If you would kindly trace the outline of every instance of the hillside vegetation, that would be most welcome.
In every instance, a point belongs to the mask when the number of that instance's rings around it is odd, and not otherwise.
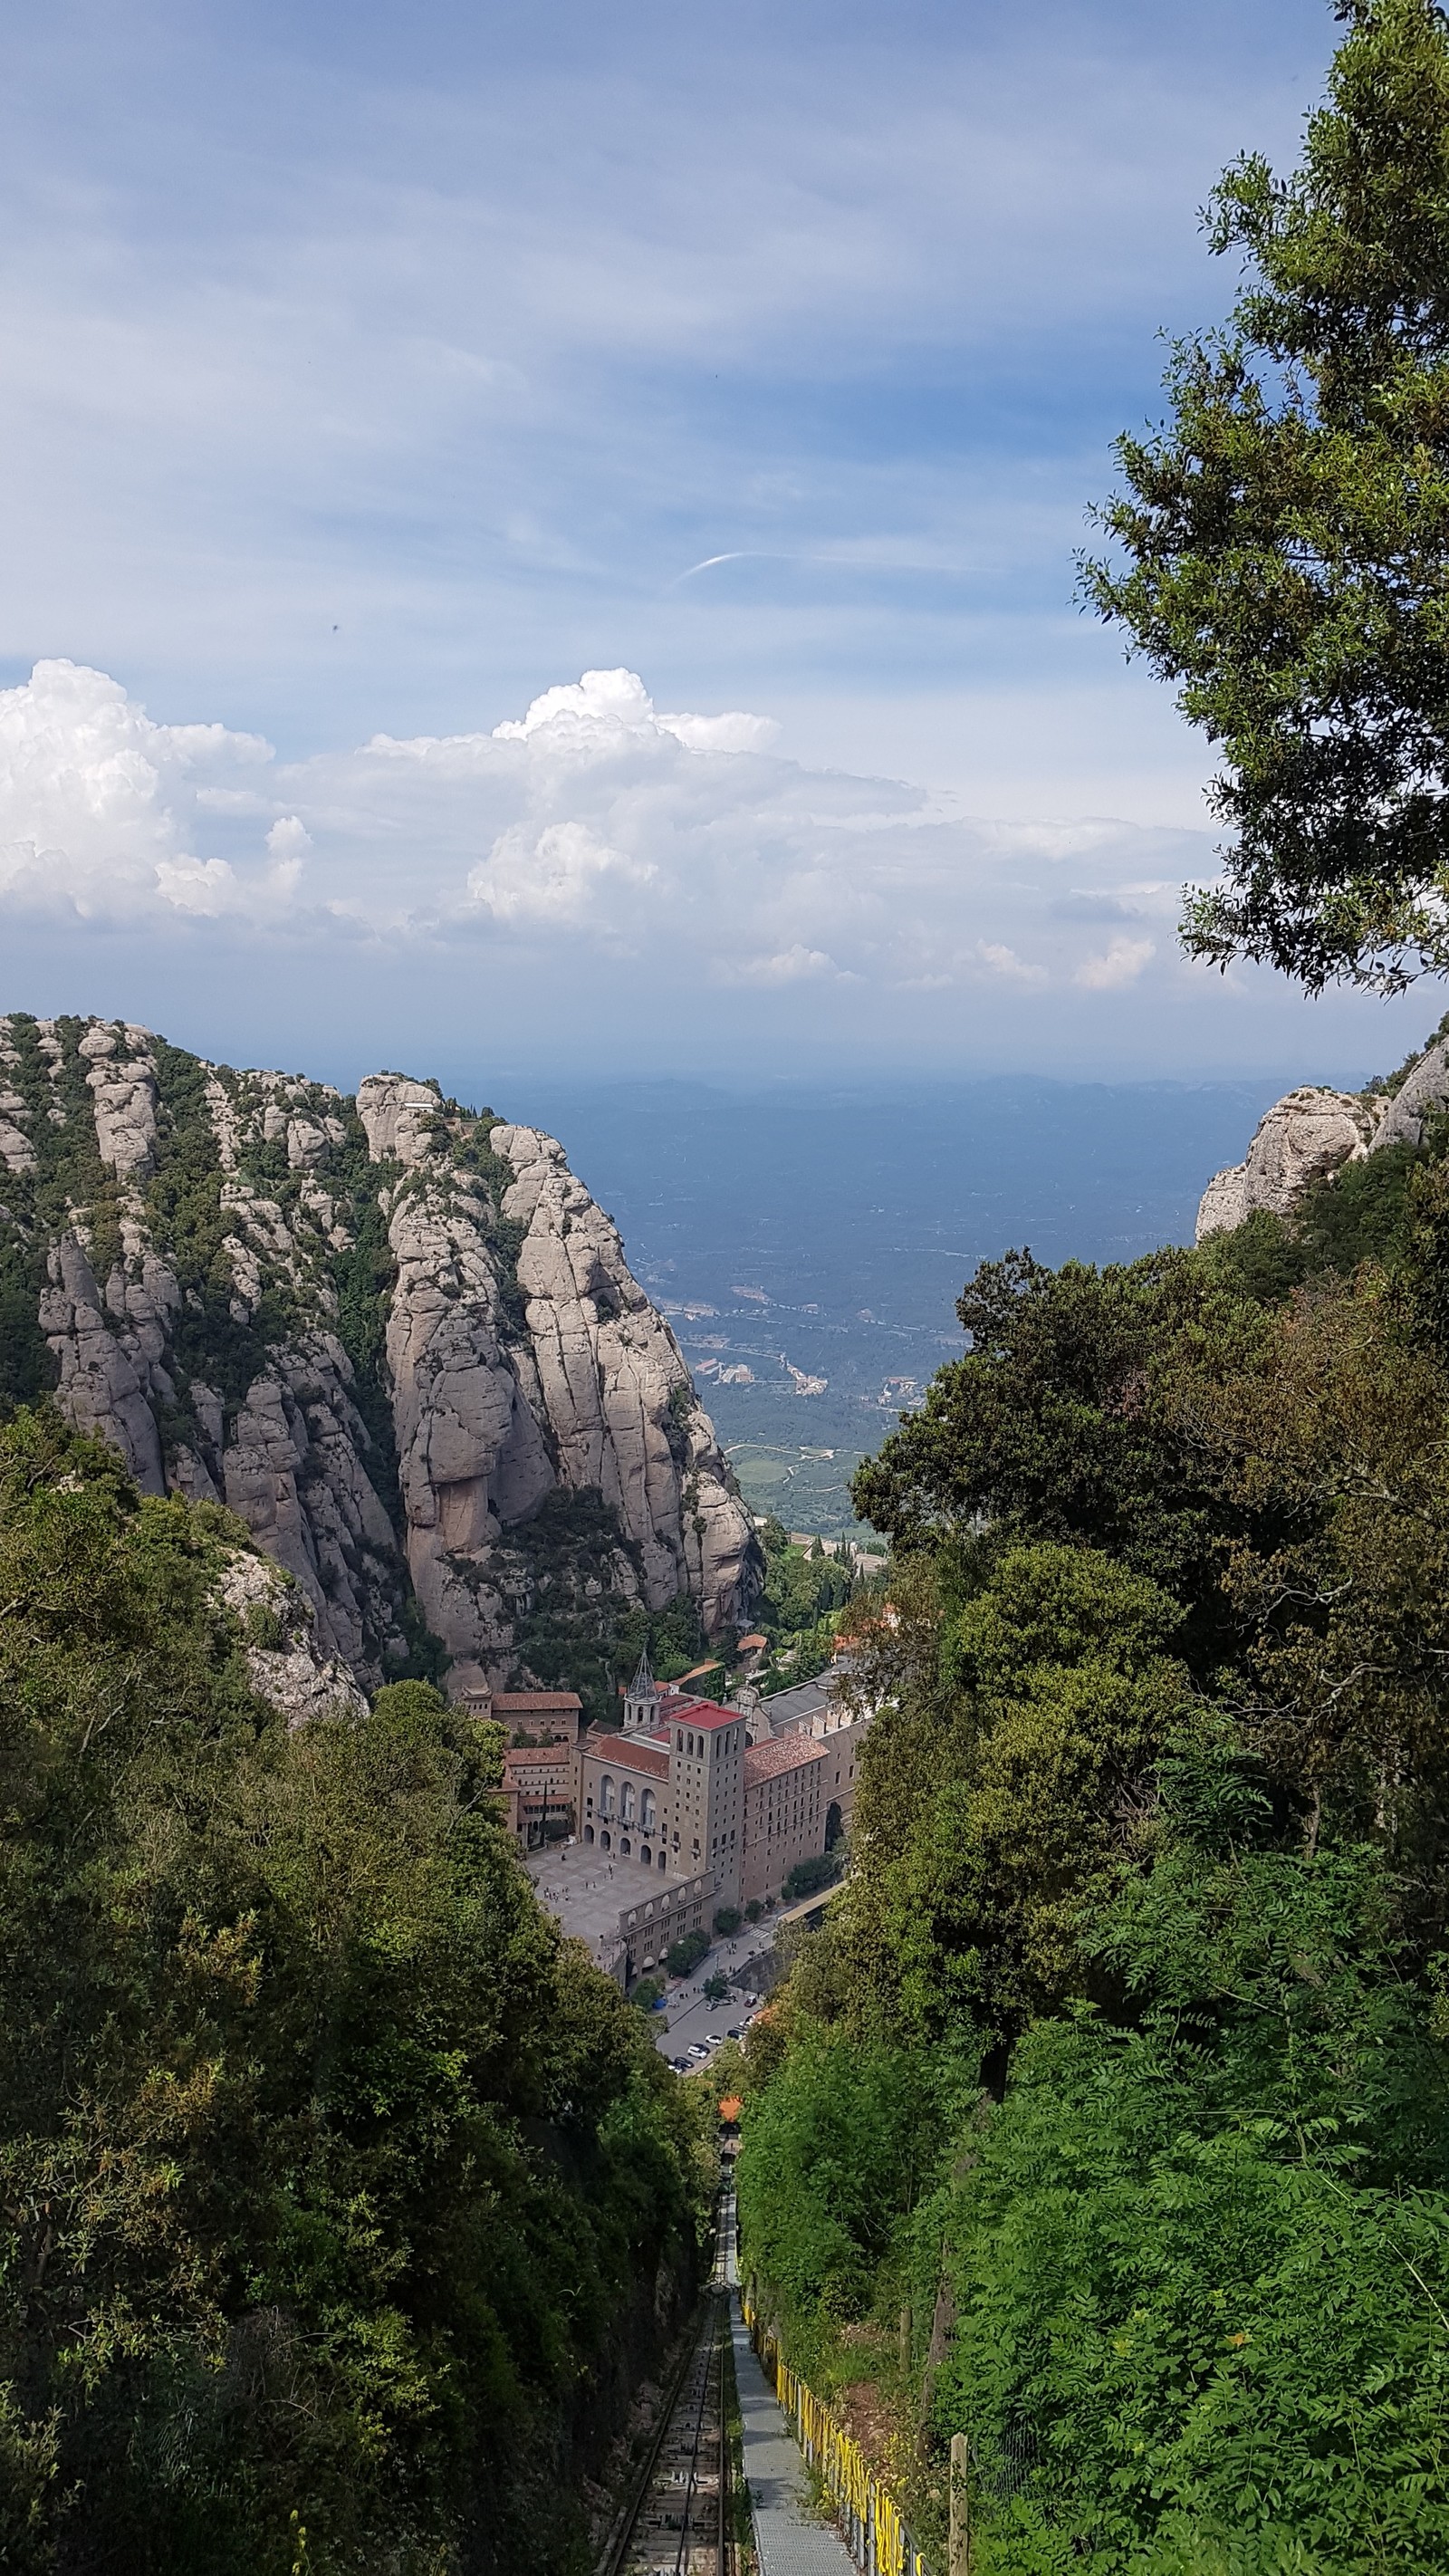
[[[890,1602],[863,1633],[864,1683],[886,1702],[863,1748],[851,1877],[749,2042],[739,2191],[746,2262],[797,2366],[844,2410],[898,2484],[922,2544],[944,2566],[944,2455],[954,2432],[970,2440],[973,2573],[1310,2576],[1449,2565],[1449,1162],[1435,1140],[1321,1186],[1298,1211],[1120,1268],[1044,1270],[1023,1253],[979,1270],[959,1305],[971,1345],[857,1479],[856,1507],[895,1542]]]
[[[558,2576],[590,2565],[578,2495],[695,2281],[708,2195],[695,2112],[635,2014],[542,1913],[488,1800],[497,1741],[417,1680],[383,1688],[368,1714],[325,1716],[291,1730],[251,1685],[244,1632],[217,1589],[226,1558],[251,1542],[220,1507],[138,1496],[113,1454],[23,1410],[0,1433],[0,2496],[0,2565],[33,2576],[286,2576],[504,2570]]]

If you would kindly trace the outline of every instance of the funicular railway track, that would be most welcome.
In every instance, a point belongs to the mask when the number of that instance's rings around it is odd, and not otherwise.
[[[727,2295],[717,2282],[708,2293],[698,2329],[660,2413],[659,2425],[639,2469],[629,2502],[598,2566],[597,2576],[735,2576],[731,2537],[726,2399],[730,2315]]]

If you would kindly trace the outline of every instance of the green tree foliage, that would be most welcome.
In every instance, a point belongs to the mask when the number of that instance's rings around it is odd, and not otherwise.
[[[112,1456],[24,1413],[0,1437],[0,2190],[0,2552],[18,2570],[125,2569],[128,2576],[288,2576],[306,2524],[306,2564],[319,2570],[567,2569],[586,2563],[569,2490],[587,2456],[587,2417],[610,2421],[631,2346],[644,2359],[659,2266],[687,2285],[700,2232],[694,2116],[624,2001],[540,1912],[489,1799],[497,1745],[422,1683],[394,1686],[364,1721],[338,1715],[292,1731],[251,1689],[239,1625],[220,1605],[219,1574],[246,1534],[219,1511],[136,1497]]]
[[[828,1554],[819,1541],[804,1546],[793,1543],[783,1525],[773,1515],[765,1521],[759,1533],[765,1559],[765,1581],[757,1614],[763,1632],[773,1639],[783,1639],[815,1626],[829,1613],[844,1606],[855,1588],[851,1565],[842,1554]]]
[[[938,2423],[968,2433],[986,2539],[983,2568],[1228,2566],[1350,2570],[1449,2565],[1449,2450],[1442,2427],[1449,2386],[1449,2219],[1445,2071],[1421,1998],[1401,1978],[1388,1930],[1393,1898],[1373,1852],[1302,1856],[1230,1848],[1217,1859],[1175,1839],[1151,1878],[1126,1893],[1100,1930],[1139,2007],[1133,2027],[1112,2029],[1091,2015],[1040,2023],[1020,2046],[1003,2108],[976,2131],[970,2165],[915,2222],[928,2279],[944,2236],[960,2325],[933,2398]]]
[[[1163,1370],[1181,1339],[1231,1360],[1267,1329],[1258,1306],[1216,1285],[1210,1265],[1171,1248],[1134,1264],[1102,1270],[1074,1262],[1053,1273],[1023,1250],[981,1267],[957,1304],[972,1344],[966,1357],[940,1370],[919,1407],[858,1472],[853,1490],[857,1510],[902,1549],[931,1548],[945,1534],[965,1544],[979,1525],[1108,1550],[1194,1608],[1200,1653],[1210,1660],[1222,1640],[1216,1569],[1219,1543],[1240,1525],[1204,1468],[1197,1443],[1162,1397]]]
[[[819,2349],[819,2327],[857,2314],[868,2299],[872,2275],[889,2246],[900,2215],[930,2178],[943,2130],[931,2070],[917,2054],[806,2022],[772,2084],[755,2093],[749,2107],[748,2148],[738,2167],[740,2217],[751,2269],[796,2328],[795,2349],[807,2357]]]
[[[1238,954],[1268,961],[1317,990],[1341,977],[1387,989],[1449,965],[1442,901],[1449,757],[1449,637],[1442,614],[1449,527],[1445,421],[1449,390],[1449,27],[1434,0],[1342,0],[1349,31],[1332,64],[1326,103],[1309,119],[1302,165],[1284,181],[1251,154],[1224,175],[1206,218],[1212,250],[1243,255],[1248,275],[1225,329],[1178,344],[1167,380],[1172,419],[1161,434],[1118,441],[1126,488],[1099,516],[1119,553],[1083,567],[1085,595],[1179,691],[1179,706],[1226,755],[1215,802],[1235,833],[1224,882],[1191,903],[1183,930],[1190,952],[1222,962]]]
[[[944,2554],[944,2453],[957,2431],[970,2440],[975,2566],[986,2576],[1350,2575],[1449,2566],[1449,2067],[1449,1780],[1445,1767],[1449,1576],[1449,1158],[1434,1137],[1341,1195],[1121,1270],[1047,1272],[1021,1255],[979,1273],[962,1302],[973,1345],[864,1475],[857,1503],[898,1542],[887,1599],[854,1612],[860,1692],[879,1708],[860,1755],[850,1877],[747,2041],[740,2177],[744,2253],[794,2355],[827,2393],[874,2383],[859,2419],[893,2426],[892,2470],[928,2555]],[[867,2128],[903,2109],[931,2142],[930,2161],[871,2187],[836,2153],[831,2123],[857,2057],[885,2088]]]
[[[1168,1596],[1098,1552],[1043,1543],[1004,1551],[981,1590],[941,1613],[937,1635],[939,1674],[928,1705],[884,1710],[872,1729],[857,1798],[854,1875],[832,1916],[854,1975],[888,2020],[922,2040],[945,2041],[962,2023],[997,2038],[1019,2027],[1029,2013],[1080,1988],[1083,1967],[1077,1934],[1084,1910],[1104,1901],[1138,1857],[1152,1771],[1188,1700],[1186,1673],[1169,1650],[1182,1616]]]

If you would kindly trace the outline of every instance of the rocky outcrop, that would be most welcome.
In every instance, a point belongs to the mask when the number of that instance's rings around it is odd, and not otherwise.
[[[589,1554],[570,1577],[596,1600],[611,1593],[658,1609],[687,1589],[711,1628],[747,1619],[759,1575],[753,1531],[672,1333],[630,1274],[618,1236],[548,1135],[461,1112],[432,1085],[395,1073],[368,1077],[354,1100],[295,1076],[211,1066],[120,1023],[27,1020],[0,1020],[0,1157],[12,1266],[28,1267],[59,1400],[76,1424],[117,1446],[142,1488],[225,1502],[292,1581],[318,1653],[372,1685],[406,1653],[414,1601],[453,1661],[457,1685],[507,1679],[539,1579],[526,1534],[545,1506],[579,1506]]]
[[[321,1715],[355,1716],[365,1713],[366,1701],[347,1665],[318,1649],[314,1607],[277,1566],[239,1549],[229,1556],[217,1587],[222,1601],[239,1621],[249,1678],[254,1689],[280,1711],[293,1727]]]
[[[673,1335],[629,1272],[617,1231],[571,1172],[558,1142],[530,1128],[495,1124],[487,1137],[492,1184],[452,1162],[447,1132],[436,1133],[439,1102],[396,1097],[404,1086],[389,1078],[394,1096],[381,1101],[378,1082],[363,1085],[358,1104],[376,1156],[400,1145],[408,1169],[390,1195],[390,1240],[398,1266],[387,1341],[411,1580],[466,1682],[501,1654],[512,1612],[503,1581],[509,1532],[528,1522],[551,1493],[600,1495],[624,1542],[607,1569],[608,1585],[659,1608],[685,1589],[695,1593],[711,1626],[742,1618],[752,1597],[755,1555],[751,1529]]]
[[[122,1030],[95,1023],[79,1042],[79,1054],[89,1067],[87,1082],[93,1096],[98,1148],[103,1162],[124,1181],[144,1178],[152,1170],[156,1135],[156,1068],[146,1031],[129,1027]]]
[[[1315,1087],[1297,1089],[1275,1103],[1260,1122],[1243,1163],[1215,1174],[1202,1197],[1195,1238],[1239,1226],[1259,1208],[1279,1216],[1289,1216],[1311,1186],[1355,1162],[1395,1145],[1419,1146],[1429,1117],[1449,1107],[1449,1042],[1440,1037],[1412,1062],[1394,1089],[1351,1094]]]
[[[1443,1111],[1449,1104],[1449,1043],[1441,1039],[1427,1048],[1383,1106],[1383,1113],[1374,1141],[1377,1149],[1401,1143],[1416,1147],[1423,1141],[1426,1122],[1433,1113]]]
[[[1215,1174],[1201,1200],[1196,1231],[1198,1241],[1212,1231],[1236,1228],[1259,1208],[1281,1217],[1289,1214],[1312,1184],[1351,1160],[1364,1158],[1376,1140],[1379,1123],[1378,1108],[1359,1097],[1324,1088],[1304,1087],[1290,1093],[1272,1106],[1260,1122],[1243,1163]]]
[[[109,1308],[98,1288],[85,1247],[76,1232],[68,1231],[49,1249],[46,1286],[39,1299],[38,1318],[57,1364],[59,1402],[79,1430],[107,1440],[121,1452],[141,1491],[159,1494],[166,1490],[155,1404],[174,1398],[174,1389],[160,1364],[166,1341],[145,1288],[113,1275],[118,1293]],[[144,1315],[145,1344],[132,1323],[133,1314]]]

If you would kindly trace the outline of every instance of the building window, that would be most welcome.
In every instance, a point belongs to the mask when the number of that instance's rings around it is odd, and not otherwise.
[[[611,1836],[608,1830],[604,1828],[599,1835],[599,1845],[602,1850],[607,1851],[611,1849]]]
[[[621,1856],[631,1856],[631,1844],[629,1838],[626,1836],[621,1838],[620,1848]]]
[[[620,1818],[624,1823],[633,1823],[636,1804],[634,1788],[632,1782],[624,1782],[620,1792]]]
[[[646,1830],[652,1830],[656,1822],[657,1812],[655,1795],[652,1789],[646,1787],[642,1793],[640,1811],[640,1824]]]
[[[594,1829],[591,1823],[585,1826],[585,1833],[584,1838],[586,1843],[593,1844],[595,1839]]]
[[[599,1811],[602,1816],[611,1817],[614,1812],[614,1784],[611,1775],[606,1774],[601,1778],[599,1792]]]

